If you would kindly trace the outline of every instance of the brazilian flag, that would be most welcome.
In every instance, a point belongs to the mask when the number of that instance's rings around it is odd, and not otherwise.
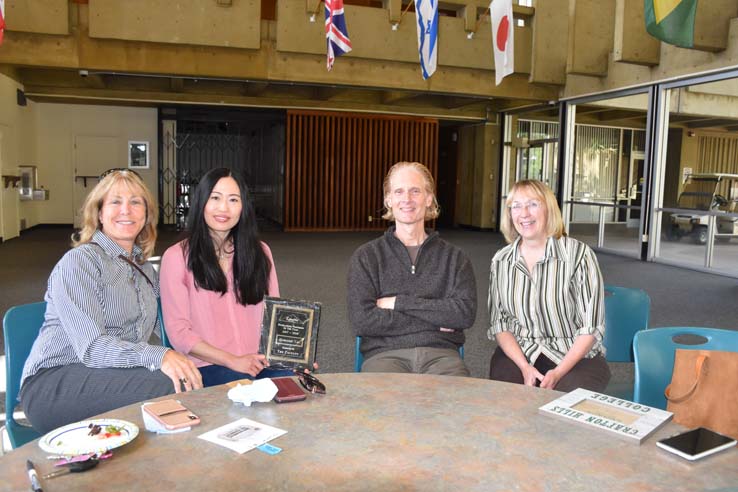
[[[694,28],[697,0],[644,0],[644,8],[646,29],[649,34],[667,43],[686,48],[692,48],[694,44]]]

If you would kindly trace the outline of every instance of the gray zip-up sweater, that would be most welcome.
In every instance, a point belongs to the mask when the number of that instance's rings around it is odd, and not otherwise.
[[[429,347],[458,349],[465,341],[463,330],[472,326],[475,320],[477,302],[475,278],[470,260],[461,250],[440,238],[437,232],[431,232],[419,249],[414,266],[406,248],[394,234],[396,227],[392,226],[379,238],[359,247],[351,258],[348,275],[348,316],[355,335],[362,337],[361,350],[365,358],[384,351],[403,348]],[[394,310],[378,308],[376,304],[377,298],[396,296]],[[440,331],[441,327],[456,330],[452,332]]]

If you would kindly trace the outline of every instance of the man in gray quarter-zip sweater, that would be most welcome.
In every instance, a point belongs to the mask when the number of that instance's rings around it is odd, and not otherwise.
[[[424,221],[438,217],[438,205],[435,198],[433,177],[423,164],[402,162],[391,167],[384,183],[385,218],[396,222],[381,237],[359,247],[351,258],[348,276],[348,309],[349,319],[355,334],[362,337],[361,351],[365,359],[361,371],[378,372],[407,372],[469,376],[458,350],[465,341],[463,330],[473,325],[476,313],[476,285],[471,261],[460,249],[441,239],[437,232],[426,231]]]

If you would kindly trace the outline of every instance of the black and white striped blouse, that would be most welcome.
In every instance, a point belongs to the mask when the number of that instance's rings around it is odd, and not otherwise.
[[[97,368],[117,368],[146,367],[152,371],[160,368],[166,348],[147,344],[154,329],[158,327],[157,312],[157,299],[159,295],[158,279],[152,265],[148,262],[139,266],[151,283],[135,268],[118,255],[129,257],[126,251],[101,231],[97,231],[92,238],[92,243],[79,246],[66,253],[54,268],[49,278],[45,298],[47,305],[44,323],[24,367],[22,381],[44,368],[78,363]],[[133,256],[140,254],[140,248],[134,246]]]
[[[550,237],[547,242],[544,257],[537,263],[531,276],[519,251],[520,238],[498,252],[491,261],[488,305],[490,316],[488,335],[491,340],[495,334],[505,331],[513,334],[529,362],[534,363],[541,352],[556,364],[560,363],[578,335],[594,335],[597,340],[586,357],[592,357],[605,352],[602,342],[604,334],[604,297],[602,277],[595,254],[586,244],[569,237],[557,239]]]

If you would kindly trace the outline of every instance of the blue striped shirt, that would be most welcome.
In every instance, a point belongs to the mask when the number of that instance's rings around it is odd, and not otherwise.
[[[587,245],[573,238],[563,237],[557,240],[550,236],[547,242],[544,256],[536,265],[532,276],[519,252],[520,238],[497,253],[491,262],[488,304],[490,319],[488,335],[491,340],[499,332],[512,332],[530,364],[534,363],[541,353],[557,364],[561,362],[579,335],[594,335],[596,342],[586,356],[590,358],[605,352],[602,342],[604,334],[604,296],[603,281],[595,254]]]
[[[68,251],[54,268],[49,278],[45,298],[47,305],[44,323],[25,364],[21,382],[45,368],[80,363],[93,368],[118,368],[145,367],[152,371],[159,369],[167,348],[147,343],[153,331],[158,325],[157,313],[158,279],[152,265],[148,262],[139,266],[154,285],[149,284],[139,271],[118,256],[131,257],[126,251],[102,232],[97,230],[92,239],[95,244],[85,244]],[[135,245],[132,257],[139,255],[141,250]]]

